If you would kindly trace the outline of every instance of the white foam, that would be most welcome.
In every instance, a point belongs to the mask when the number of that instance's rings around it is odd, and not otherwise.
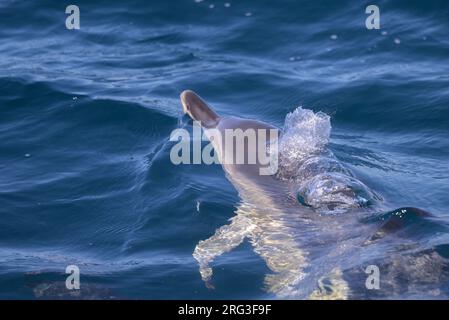
[[[321,112],[315,113],[311,110],[305,109],[298,107],[298,108],[286,116],[282,136],[279,145],[279,152],[283,157],[285,170],[290,165],[296,167],[298,163],[300,163],[312,154],[318,152],[324,148],[329,141],[331,126],[329,116]]]
[[[279,144],[279,178],[290,181],[294,184],[298,200],[301,204],[309,206],[323,213],[337,213],[346,211],[351,208],[365,206],[369,204],[375,197],[374,193],[360,181],[355,178],[349,169],[345,168],[327,147],[330,139],[331,125],[329,116],[321,112],[315,113],[311,110],[299,108],[286,115],[284,129]]]

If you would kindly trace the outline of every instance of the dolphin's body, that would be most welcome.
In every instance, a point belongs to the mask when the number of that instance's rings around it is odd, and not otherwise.
[[[349,270],[353,277],[360,277],[361,285],[357,283],[356,287],[364,287],[366,275],[363,270],[354,266],[366,266],[375,259],[379,249],[370,245],[377,244],[386,250],[390,248],[381,241],[386,233],[394,234],[401,226],[402,219],[394,219],[390,221],[389,217],[370,223],[360,223],[370,215],[369,210],[347,209],[352,214],[345,214],[343,218],[339,216],[318,214],[310,207],[299,203],[295,193],[295,184],[288,180],[275,175],[260,175],[260,164],[227,164],[224,140],[212,139],[212,143],[218,155],[227,177],[235,187],[242,199],[230,224],[222,226],[209,239],[199,242],[193,254],[199,264],[201,276],[207,286],[211,286],[212,269],[211,264],[216,257],[235,248],[247,238],[253,246],[255,252],[262,258],[273,273],[266,276],[265,283],[267,291],[281,298],[347,298],[351,293],[351,285],[344,279],[343,271]],[[183,110],[194,120],[201,122],[206,136],[210,139],[213,135],[213,129],[222,132],[226,129],[274,129],[271,125],[258,121],[232,117],[221,117],[210,108],[198,95],[191,91],[184,91],[181,95]],[[412,208],[405,208],[398,212],[404,215],[421,217],[428,216],[425,212]],[[246,144],[244,152],[255,152],[253,146]],[[391,216],[397,217],[397,212],[390,212]],[[348,189],[341,192],[348,193]]]

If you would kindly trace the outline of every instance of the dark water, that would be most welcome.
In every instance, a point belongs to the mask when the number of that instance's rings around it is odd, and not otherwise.
[[[412,228],[406,242],[414,244],[415,253],[433,251],[422,260],[412,259],[416,270],[426,270],[424,283],[413,283],[416,290],[408,296],[410,279],[419,275],[401,273],[382,295],[359,293],[353,297],[428,297],[445,298],[449,293],[446,225],[449,221],[449,7],[446,1],[378,1],[381,12],[381,30],[366,30],[365,24],[367,2],[341,1],[231,1],[228,8],[223,1],[95,1],[76,1],[81,11],[81,30],[65,29],[65,3],[58,1],[2,1],[0,10],[0,298],[175,298],[273,298],[264,288],[264,277],[270,270],[248,241],[214,261],[214,290],[205,287],[192,254],[198,242],[209,237],[233,215],[240,199],[219,165],[174,166],[170,161],[170,132],[179,127],[181,114],[179,93],[188,87],[200,93],[221,114],[254,118],[282,126],[286,114],[298,106],[330,114],[332,125],[330,149],[357,177],[383,197],[383,208],[418,207],[431,213],[438,224],[411,223]],[[81,293],[78,297],[64,289],[65,268],[74,263],[81,271]],[[393,265],[389,249],[376,254],[381,266]],[[346,277],[361,278],[349,267]],[[352,285],[359,288],[364,279]],[[346,219],[343,214],[332,219]]]

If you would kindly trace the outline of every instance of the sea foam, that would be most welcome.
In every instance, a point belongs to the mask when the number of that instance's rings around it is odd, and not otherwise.
[[[315,113],[311,110],[300,107],[287,115],[279,144],[279,165],[278,178],[285,180],[289,180],[294,187],[298,201],[303,205],[311,207],[321,213],[340,213],[356,207],[362,207],[372,204],[378,197],[362,182],[355,177],[352,172],[339,161],[328,147],[331,129],[330,117],[326,114],[321,112]]]

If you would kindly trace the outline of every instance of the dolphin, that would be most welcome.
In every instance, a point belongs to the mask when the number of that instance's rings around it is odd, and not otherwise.
[[[378,253],[378,249],[372,249],[374,244],[385,246],[383,239],[385,234],[394,234],[401,230],[401,222],[416,219],[426,219],[429,215],[424,211],[413,208],[404,208],[389,212],[377,219],[370,208],[373,203],[381,202],[381,197],[368,188],[337,161],[329,150],[311,154],[295,167],[269,175],[260,175],[261,162],[239,164],[229,160],[229,151],[225,144],[229,142],[223,138],[227,129],[249,129],[269,131],[277,127],[260,121],[232,116],[220,116],[199,96],[191,90],[185,90],[180,96],[183,111],[196,121],[200,122],[206,136],[212,143],[228,179],[236,189],[241,199],[229,224],[219,227],[211,237],[198,243],[193,254],[199,265],[200,274],[207,287],[213,288],[212,279],[213,271],[211,265],[215,258],[233,249],[248,239],[255,253],[261,257],[272,272],[265,277],[265,288],[267,292],[281,298],[346,299],[351,295],[351,288],[343,273],[346,269],[355,278],[354,273],[366,275],[358,266],[370,263]],[[277,138],[288,140],[288,135],[281,132],[268,137],[268,145]],[[254,145],[245,142],[242,152],[246,154],[256,152]],[[409,215],[412,219],[398,219],[398,211],[400,217]],[[322,214],[324,208],[333,214]],[[344,218],[339,217],[341,212],[345,212]],[[364,278],[358,282],[365,283]]]

